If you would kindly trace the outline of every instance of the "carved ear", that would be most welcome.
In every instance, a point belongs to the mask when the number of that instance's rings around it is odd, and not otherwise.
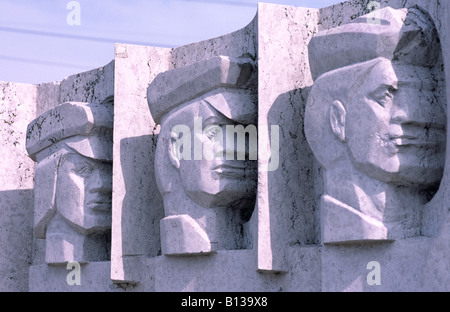
[[[331,106],[330,111],[330,124],[332,129],[334,133],[342,142],[346,141],[345,127],[346,119],[346,111],[344,107],[340,101],[334,101]]]
[[[168,145],[168,156],[173,166],[177,169],[181,168],[180,167],[180,157],[178,149],[176,148],[178,139],[179,139],[177,135],[176,134],[172,132],[171,135],[170,143]]]

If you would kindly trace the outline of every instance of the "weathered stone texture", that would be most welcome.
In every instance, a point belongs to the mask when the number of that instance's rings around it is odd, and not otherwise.
[[[0,83],[0,146],[4,154],[0,167],[0,291],[110,291],[114,292],[155,291],[287,291],[449,291],[450,280],[449,153],[442,152],[450,141],[443,142],[450,128],[447,106],[450,95],[450,2],[415,0],[352,0],[322,9],[311,9],[260,3],[256,17],[247,27],[227,35],[171,49],[116,43],[114,60],[104,67],[69,77],[61,81],[34,85]],[[35,178],[40,179],[26,150],[26,128],[32,120],[67,101],[113,106],[112,191],[112,212],[110,257],[81,261],[79,286],[67,284],[71,272],[62,261],[46,264],[46,238],[33,232]],[[174,156],[155,160],[158,150],[179,140],[167,115],[177,115],[185,127],[205,112],[235,124],[253,118],[258,134],[258,174],[255,178],[256,194],[249,188],[243,197],[257,202],[238,217],[220,210],[213,193],[187,192],[205,178],[198,170],[181,176],[172,170],[186,160]],[[353,165],[374,137],[383,142],[392,140],[371,131],[381,122],[365,111],[368,106],[360,105],[352,113],[345,100],[359,96],[365,100],[375,96],[380,105],[369,106],[378,112],[393,98],[396,106],[409,97],[396,85],[378,96],[362,83],[394,75],[404,79],[416,78],[415,96],[403,104],[423,103],[418,108],[402,111],[430,117],[416,129],[427,129],[425,139],[440,141],[441,153],[437,157],[426,147],[408,158],[409,170],[375,174],[366,168],[377,168],[368,161]],[[350,92],[344,85],[364,67],[360,63],[372,66],[369,74],[361,77]],[[250,65],[256,78],[247,90],[240,83]],[[413,192],[396,176],[401,172],[421,191]],[[386,32],[368,25],[377,20],[378,13],[385,20]],[[340,35],[348,29],[345,39],[328,42],[330,34]],[[355,149],[353,137],[365,136],[364,145]],[[238,115],[257,102],[257,113]],[[369,158],[380,161],[381,149],[373,149]],[[318,135],[329,130],[330,140],[319,143]],[[310,109],[320,104],[332,107],[321,113]],[[333,49],[342,51],[355,46],[337,60]],[[437,122],[441,129],[439,136],[430,130]],[[235,200],[227,208],[235,208],[244,201]],[[165,198],[170,191],[175,194],[170,203]],[[199,72],[194,82],[187,73]],[[376,40],[381,38],[383,49],[379,50]],[[337,74],[350,66],[353,71]],[[411,135],[398,144],[413,140]],[[413,18],[407,19],[407,12],[413,12]],[[232,196],[220,198],[223,204]],[[247,92],[258,99],[246,97]]]

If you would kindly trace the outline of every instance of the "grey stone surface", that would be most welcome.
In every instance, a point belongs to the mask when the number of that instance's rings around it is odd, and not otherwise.
[[[438,247],[439,251],[435,248],[424,248],[425,254],[421,253],[414,245],[410,245],[409,249],[410,253],[421,254],[418,260],[405,263],[406,266],[415,267],[411,272],[422,272],[422,276],[411,274],[414,286],[410,289],[435,290],[445,291],[449,288],[444,282],[449,275],[448,266],[438,259],[444,259],[447,252],[443,241],[447,236],[445,223],[448,218],[448,208],[445,203],[448,192],[448,177],[445,170],[438,190],[432,198],[423,208],[420,223],[420,234],[416,231],[416,235],[423,235],[429,237],[427,244]],[[444,71],[445,77],[449,77],[449,70],[447,65],[450,55],[446,50],[449,43],[447,33],[450,26],[448,20],[450,9],[449,4],[436,1],[382,1],[370,3],[380,7],[391,7],[395,9],[416,7],[428,13],[436,27],[442,48],[443,65],[439,69]],[[363,1],[349,1],[342,4],[321,10],[321,20],[319,29],[324,30],[336,27],[349,22],[357,17],[370,11],[369,2]],[[398,246],[397,244],[416,244],[420,247],[420,242],[415,239],[397,240],[393,246]],[[393,267],[402,261],[398,258],[388,257],[388,262]],[[358,252],[354,251],[353,258],[363,257],[366,253],[362,247]],[[448,95],[450,90],[447,82],[442,93]],[[342,266],[335,266],[336,270],[344,272],[346,268]],[[397,283],[396,288],[401,289],[407,288],[404,284]],[[448,165],[448,153],[445,157],[445,169]],[[332,284],[337,280],[330,279],[327,283]],[[448,97],[444,104],[446,108],[448,101]],[[392,272],[387,276],[392,276],[396,272]],[[341,285],[341,289],[346,289]]]
[[[34,119],[36,110],[35,106],[29,104],[36,102],[36,87],[32,85],[0,82],[0,120],[1,150],[5,155],[0,164],[0,190],[33,189],[34,163],[29,159],[25,158],[26,154],[25,140],[27,124]]]
[[[155,160],[155,170],[158,187],[163,197],[166,218],[161,221],[161,238],[164,254],[169,255],[196,254],[207,254],[216,250],[245,249],[253,246],[247,224],[253,212],[256,196],[256,148],[257,142],[256,121],[255,66],[250,58],[234,58],[219,56],[168,71],[157,76],[148,88],[148,99],[150,110],[155,119],[161,124],[161,131],[158,138]],[[250,156],[252,147],[254,156]],[[250,138],[245,138],[248,131]]]
[[[159,223],[164,214],[162,200],[157,187],[154,172],[154,156],[159,128],[153,120],[148,107],[146,96],[149,83],[159,73],[173,68],[170,62],[171,49],[167,49],[117,44],[116,49],[115,72],[115,106],[113,178],[114,191],[113,196],[113,208],[111,270],[111,276],[114,281],[140,281],[141,270],[135,268],[140,266],[141,258],[154,257],[161,253],[160,235]]]
[[[36,85],[36,116],[38,116],[62,103],[69,102],[101,103],[114,96],[114,82],[115,62],[113,61],[103,67],[70,76],[61,81],[45,83]]]
[[[147,89],[149,85],[158,74],[174,68],[186,66],[205,59],[222,55],[237,57],[247,54],[256,56],[256,18],[249,26],[228,35],[172,49],[144,47],[122,44],[116,44],[115,75],[115,119],[113,181],[115,188],[113,196],[112,263],[112,279],[117,282],[136,282],[141,280],[141,270],[136,269],[148,256],[153,257],[161,254],[160,220],[164,218],[164,210],[163,201],[157,186],[154,168],[154,158],[160,129],[150,112],[147,101]]]
[[[315,191],[314,159],[304,134],[304,106],[312,81],[308,61],[307,44],[317,30],[319,10],[267,4],[260,3],[258,10],[258,86],[258,139],[259,167],[257,208],[258,208],[258,269],[267,272],[285,272],[287,266],[285,252],[289,246],[303,246],[319,243],[319,224],[317,204],[318,197]]]
[[[417,238],[415,239],[401,240],[394,242],[390,242],[366,244],[354,244],[335,246],[326,246],[322,248],[322,291],[331,292],[404,292],[419,291],[422,289],[420,283],[423,277],[424,265],[429,252],[430,244],[433,240],[429,238]],[[379,265],[379,284],[372,285],[367,282],[372,278],[371,272],[377,269],[367,265],[375,260]]]
[[[360,33],[361,40],[373,42],[376,46],[370,49],[377,49],[374,63],[363,60],[353,69],[347,68],[349,72],[357,67],[372,66],[373,70],[366,79],[375,84],[369,87],[369,83],[362,84],[356,92],[362,92],[368,100],[364,102],[358,94],[356,100],[365,104],[363,108],[370,105],[369,101],[374,101],[383,107],[384,111],[376,111],[376,105],[373,113],[376,117],[372,120],[363,110],[356,108],[356,115],[351,112],[354,108],[346,103],[348,110],[341,115],[342,103],[333,103],[333,108],[330,114],[334,120],[331,126],[341,141],[347,142],[355,167],[364,174],[383,183],[397,186],[391,192],[388,187],[384,190],[386,194],[385,204],[379,205],[372,199],[373,204],[383,217],[381,219],[373,209],[360,204],[360,209],[366,210],[368,215],[378,221],[383,221],[387,228],[387,237],[402,237],[408,234],[404,231],[416,232],[409,235],[417,236],[420,226],[420,217],[415,217],[414,207],[413,203],[423,203],[436,189],[443,175],[445,155],[446,129],[446,98],[444,90],[445,81],[442,63],[442,54],[436,29],[429,17],[422,11],[413,8],[408,10],[379,9],[380,24],[371,26],[385,32],[382,21],[387,21],[398,28],[389,27],[391,42],[378,33],[375,40],[369,40],[365,35],[374,36],[369,32],[361,33],[355,25],[365,25],[358,20],[346,30],[344,25],[337,33]],[[352,124],[363,118],[373,126],[364,128],[358,124],[359,130],[352,129]],[[369,191],[370,186],[362,181],[359,186],[363,193],[382,193],[374,188]],[[396,84],[379,97],[379,85],[393,85],[386,80],[386,77]],[[348,103],[353,102],[342,93],[334,96]],[[396,225],[404,228],[399,233],[394,233]],[[358,141],[365,143],[358,152]],[[345,198],[345,191],[341,188],[341,199]],[[331,164],[332,167],[345,167],[345,165]],[[320,106],[318,99],[317,103],[311,102],[311,106]],[[370,15],[359,19],[372,20]],[[341,126],[339,119],[344,120],[345,125]],[[331,32],[326,37],[337,36]],[[411,201],[405,192],[410,192]],[[330,164],[324,159],[325,167]],[[361,131],[353,139],[356,131]],[[378,138],[379,143],[370,138]],[[348,62],[344,60],[338,66]],[[389,109],[388,115],[382,115]],[[346,90],[344,85],[340,90]],[[389,208],[398,210],[392,212]],[[401,214],[405,215],[402,220]]]
[[[75,277],[75,269],[70,266],[68,270],[66,265],[50,266],[46,264],[36,265],[30,267],[30,278],[29,291],[32,292],[123,292],[132,285],[117,285],[113,283],[110,278],[110,268],[111,262],[94,262],[86,264],[80,264],[79,276]],[[72,284],[71,280],[76,281],[76,278],[79,278],[79,284]]]
[[[37,162],[35,177],[34,216],[34,232],[37,238],[46,239],[46,253],[45,258],[47,264],[58,264],[74,261],[82,263],[109,259],[110,233],[111,225],[112,179],[112,142],[113,108],[112,103],[94,104],[72,102],[62,104],[42,114],[27,126],[26,147],[30,157]]]
[[[28,105],[36,100],[36,87],[31,85],[0,82],[0,149],[3,157],[0,163],[0,291],[28,291],[28,269],[32,259],[33,188],[34,162],[26,156],[25,142],[26,132],[26,124],[34,118],[35,107]]]
[[[156,262],[155,277],[156,291],[211,292],[263,292],[286,291],[319,291],[321,278],[320,273],[320,248],[309,247],[303,248],[287,248],[285,255],[290,265],[287,269],[288,274],[261,274],[255,270],[255,255],[253,251],[249,250],[220,251],[209,257],[159,257]],[[191,268],[186,271],[186,267]]]
[[[435,194],[443,175],[445,156],[446,130],[446,98],[441,46],[436,27],[428,15],[422,10],[415,8],[395,10],[387,7],[356,19],[351,23],[319,33],[310,41],[309,52],[313,75],[316,79],[308,100],[305,129],[310,145],[325,171],[325,193],[327,197],[322,200],[323,243],[330,243],[343,241],[371,239],[395,239],[420,235],[421,211],[425,203]],[[321,46],[332,46],[325,52]],[[356,224],[353,234],[351,224]]]
[[[246,27],[231,34],[173,49],[117,44],[115,60],[104,67],[69,77],[62,81],[34,86],[0,83],[0,145],[7,156],[0,166],[0,290],[137,292],[142,291],[233,291],[237,292],[296,291],[368,292],[391,291],[448,291],[450,283],[449,253],[450,246],[448,153],[444,153],[446,133],[434,130],[435,123],[448,130],[447,105],[450,86],[444,77],[450,77],[450,2],[414,0],[353,0],[322,9],[299,8],[281,5],[259,4],[257,17]],[[46,263],[46,247],[56,248],[63,242],[33,235],[33,216],[42,216],[34,203],[46,173],[35,167],[26,150],[26,126],[34,119],[65,102],[114,103],[112,224],[111,231],[111,259],[99,258],[72,263],[60,253],[53,253],[60,260]],[[216,111],[231,120],[252,105],[234,108],[243,100],[248,89],[230,87],[223,74],[227,62],[242,57],[250,59],[257,75],[257,114],[248,111],[234,121],[240,123],[257,116],[258,156],[258,174],[256,182],[256,205],[249,208],[245,223],[237,223],[215,236],[222,246],[211,247],[211,229],[225,228],[226,221],[240,219],[192,205],[193,199],[185,195],[187,189],[202,185],[202,175],[184,171],[182,175],[166,170],[178,162],[176,157],[162,157],[164,165],[158,165],[157,148],[164,149],[164,129],[174,130],[165,114],[179,113],[180,120],[175,125],[194,124],[193,116]],[[404,159],[400,168],[387,160],[380,165],[391,165],[392,173],[383,173],[368,161],[355,165],[360,159],[383,160],[383,149],[366,148],[382,122],[362,106],[373,92],[365,82],[394,77],[403,80],[412,78],[414,95],[402,92],[403,83],[382,93],[373,109],[379,112],[386,104],[402,105],[404,116],[416,115],[427,118],[417,130],[429,128],[424,141],[439,143],[441,150],[421,148]],[[50,155],[35,155],[49,138],[59,139],[90,126],[83,122],[80,127],[62,127],[59,131],[41,131],[42,139],[28,146],[38,161]],[[329,109],[324,123],[308,112],[307,101],[320,100],[329,95]],[[180,185],[171,189],[175,199],[169,206],[158,188],[164,177],[179,180]],[[367,79],[359,79],[350,92],[344,92],[350,74],[342,69],[365,73]],[[316,147],[315,137],[326,129],[331,137]],[[351,111],[345,99],[360,98]],[[412,192],[408,181],[428,193]],[[331,168],[325,160],[339,155]],[[214,203],[215,196],[207,196],[206,205]],[[76,121],[76,111],[66,121]],[[412,104],[427,103],[413,109]]]

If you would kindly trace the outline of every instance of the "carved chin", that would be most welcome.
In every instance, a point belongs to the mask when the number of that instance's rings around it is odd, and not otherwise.
[[[443,176],[443,165],[437,162],[428,162],[426,165],[422,162],[417,161],[411,162],[412,161],[407,162],[397,157],[393,157],[389,158],[386,158],[384,162],[378,161],[360,163],[356,163],[357,169],[368,176],[377,180],[387,183],[406,186],[413,186],[421,188],[425,188],[439,184]]]
[[[112,216],[101,216],[85,215],[82,220],[72,220],[64,218],[68,224],[78,232],[84,235],[89,235],[95,233],[99,233],[111,230]]]
[[[256,199],[256,191],[252,188],[246,188],[244,187],[239,190],[229,189],[226,188],[216,192],[210,192],[203,190],[199,191],[189,192],[187,194],[191,200],[195,202],[199,205],[205,208],[232,208],[243,209],[253,205]]]
[[[398,184],[413,185],[421,186],[425,188],[439,184],[443,176],[443,167],[429,167],[425,168],[417,166],[402,166],[397,174],[398,178],[398,182],[396,181]]]

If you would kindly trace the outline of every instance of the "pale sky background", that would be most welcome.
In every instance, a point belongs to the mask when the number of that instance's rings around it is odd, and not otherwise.
[[[114,43],[127,43],[171,48],[216,37],[241,29],[250,23],[256,14],[258,0],[78,0],[80,7],[80,25],[68,25],[67,18],[73,11],[66,8],[71,0],[0,0],[0,81],[28,83],[34,84],[61,80],[70,75],[107,65],[114,57]],[[261,2],[283,4],[301,7],[320,8],[339,3],[343,0],[269,0]]]

